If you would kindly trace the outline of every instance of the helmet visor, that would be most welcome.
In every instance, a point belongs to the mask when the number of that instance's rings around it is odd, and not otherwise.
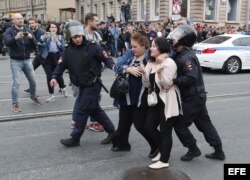
[[[192,36],[190,37],[190,35],[196,36],[196,32],[194,28],[190,26],[186,25],[183,25],[178,27],[174,30],[168,35],[167,39],[169,39],[173,42],[173,46],[179,45],[177,44],[181,42],[179,41],[182,40],[187,37],[191,38]],[[191,43],[193,40],[194,39],[190,39]]]
[[[174,47],[178,42],[179,40],[185,36],[185,31],[184,30],[180,28],[176,28],[176,29],[169,33],[169,36],[168,34],[167,39],[170,39],[172,42]]]

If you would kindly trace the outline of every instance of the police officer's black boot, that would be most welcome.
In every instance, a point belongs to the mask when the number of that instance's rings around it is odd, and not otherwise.
[[[205,154],[205,157],[211,159],[221,160],[225,160],[225,155],[222,148],[222,145],[218,145],[220,146],[215,146],[214,148],[215,150],[216,151],[210,154]]]
[[[101,141],[101,144],[111,144],[111,141],[113,133],[109,133],[107,137]]]
[[[192,159],[201,155],[201,151],[200,150],[197,146],[196,144],[192,146],[191,146],[186,154],[181,157],[181,160],[184,161],[191,161]]]
[[[60,142],[62,144],[66,147],[75,147],[80,145],[80,144],[79,140],[77,140],[73,138],[69,138],[67,139],[61,139]]]

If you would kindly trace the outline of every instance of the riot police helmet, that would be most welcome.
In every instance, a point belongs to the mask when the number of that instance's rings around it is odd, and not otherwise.
[[[83,27],[82,25],[79,21],[73,20],[70,21],[66,24],[67,36],[68,34],[71,38],[72,37],[76,35],[82,35],[83,37],[84,33]]]
[[[181,25],[175,29],[171,32],[169,34],[167,38],[169,40],[170,40],[174,48],[175,47],[179,47],[177,46],[181,45],[189,47],[192,47],[197,40],[197,33],[195,29],[192,26],[188,25]]]

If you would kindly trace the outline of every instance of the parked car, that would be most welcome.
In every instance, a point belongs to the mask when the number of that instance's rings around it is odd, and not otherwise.
[[[248,35],[250,35],[250,31],[243,31],[245,32],[241,32],[241,34]]]
[[[242,70],[250,69],[250,35],[236,34],[223,34],[225,35],[220,35],[212,37],[206,40],[194,45],[193,47],[196,52],[196,54],[202,67],[213,69],[219,69],[224,71],[227,73],[234,74]]]

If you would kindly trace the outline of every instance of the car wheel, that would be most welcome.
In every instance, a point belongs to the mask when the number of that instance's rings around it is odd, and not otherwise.
[[[231,57],[225,62],[224,66],[224,70],[225,72],[230,74],[234,74],[240,71],[241,67],[241,62],[239,58],[237,57]]]

